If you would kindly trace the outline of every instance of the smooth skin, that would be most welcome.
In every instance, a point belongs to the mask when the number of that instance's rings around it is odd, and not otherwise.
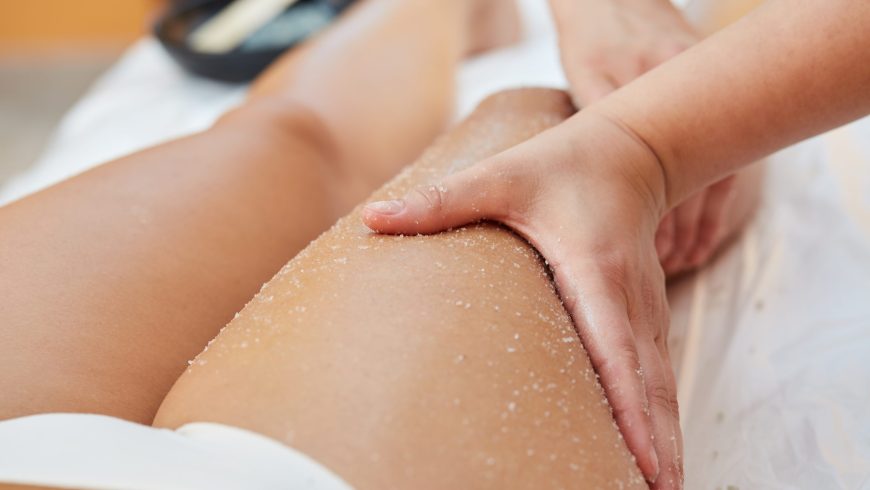
[[[682,484],[682,465],[676,389],[667,353],[668,314],[664,293],[664,276],[655,248],[656,229],[664,214],[692,194],[773,151],[870,113],[870,29],[870,3],[862,0],[805,1],[769,0],[744,18],[595,103],[558,127],[432,186],[413,191],[402,199],[374,203],[363,213],[366,225],[386,233],[430,233],[484,219],[498,220],[524,235],[550,262],[561,295],[569,309],[596,368],[620,426],[645,475],[655,481],[655,488],[679,488]]]
[[[372,0],[361,2],[322,36],[279,61],[255,84],[247,101],[205,132],[121,158],[0,209],[0,297],[3,301],[0,340],[0,419],[46,412],[93,412],[148,423],[186,364],[287,261],[418,154],[440,133],[450,116],[456,68],[464,56],[515,39],[517,29],[494,29],[492,20],[508,26],[516,16],[500,8],[501,17],[490,15],[488,2],[446,1]]]

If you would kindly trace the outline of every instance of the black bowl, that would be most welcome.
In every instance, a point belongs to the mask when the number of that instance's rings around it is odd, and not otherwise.
[[[271,41],[260,47],[243,44],[230,52],[219,54],[205,53],[194,50],[188,43],[188,36],[233,0],[181,0],[173,3],[154,25],[154,34],[174,60],[189,71],[197,75],[226,82],[241,83],[251,81],[283,53],[314,33],[294,31],[286,28],[286,41],[280,38],[285,32],[279,30],[277,42],[273,33]],[[319,16],[331,21],[353,2],[353,0],[302,0],[290,7],[278,18],[286,21],[289,17],[316,9]]]

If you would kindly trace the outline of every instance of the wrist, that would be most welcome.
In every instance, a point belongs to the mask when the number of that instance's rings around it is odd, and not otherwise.
[[[599,155],[604,155],[603,159],[596,156],[588,160],[604,162],[603,167],[597,170],[603,172],[607,181],[615,183],[636,196],[638,205],[647,211],[652,224],[655,228],[670,206],[668,195],[668,177],[661,159],[654,147],[620,118],[608,111],[599,109],[597,104],[579,112],[571,123],[576,125],[575,130],[594,146],[592,150]]]

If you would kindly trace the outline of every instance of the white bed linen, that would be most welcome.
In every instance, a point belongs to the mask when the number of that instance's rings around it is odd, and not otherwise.
[[[737,243],[719,256],[709,268],[672,286],[673,330],[671,338],[677,369],[685,435],[687,489],[755,488],[846,489],[870,488],[870,213],[870,118],[783,151],[771,158],[761,210]],[[6,202],[116,156],[206,127],[221,113],[241,100],[245,89],[193,78],[180,71],[152,39],[145,39],[135,45],[65,117],[47,151],[33,167],[0,189],[0,202]],[[522,0],[528,35],[521,45],[467,62],[459,76],[458,115],[466,114],[483,96],[497,89],[520,85],[564,86],[552,29],[543,0]]]

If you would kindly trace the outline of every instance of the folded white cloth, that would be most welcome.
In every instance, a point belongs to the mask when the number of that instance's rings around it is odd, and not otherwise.
[[[276,490],[280,489],[351,490],[351,486],[322,465],[302,453],[264,436],[245,430],[215,423],[190,423],[175,430],[159,429],[106,416],[89,414],[45,414],[25,417],[0,422],[0,483],[32,485],[93,490],[214,490],[229,489]]]

